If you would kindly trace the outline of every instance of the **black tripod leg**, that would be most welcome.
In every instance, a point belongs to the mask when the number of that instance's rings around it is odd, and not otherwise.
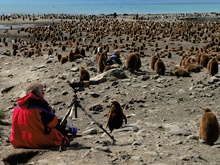
[[[81,105],[78,105],[81,110],[94,121],[95,125],[96,124],[109,136],[113,141],[114,143],[116,141],[113,136],[108,133],[103,127],[102,124],[100,124],[97,120],[93,118],[91,114],[84,109]]]

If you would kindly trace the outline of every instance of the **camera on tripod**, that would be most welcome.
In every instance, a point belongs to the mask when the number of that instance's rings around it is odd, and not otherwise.
[[[73,82],[69,83],[69,86],[73,88],[83,88],[83,87],[87,88],[91,85],[97,85],[100,83],[97,81],[80,81],[76,82]]]

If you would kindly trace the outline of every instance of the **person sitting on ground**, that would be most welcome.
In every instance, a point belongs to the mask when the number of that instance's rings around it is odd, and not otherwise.
[[[45,95],[42,84],[38,82],[33,82],[26,88],[26,96],[22,97],[17,100],[17,105],[14,109],[12,117],[12,129],[9,141],[13,146],[15,148],[43,148],[63,146],[69,146],[70,144],[69,140],[66,136],[56,129],[56,126],[59,125],[58,118],[55,114],[53,108],[49,106],[48,102],[44,99],[44,95]]]
[[[122,63],[122,62],[120,58],[120,50],[118,49],[116,49],[112,55],[111,54],[110,58],[107,59],[107,65],[119,64],[120,66]]]

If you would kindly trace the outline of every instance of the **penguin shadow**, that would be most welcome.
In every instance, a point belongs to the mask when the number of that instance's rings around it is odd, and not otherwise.
[[[125,125],[118,129],[114,129],[114,131],[110,132],[109,130],[108,132],[114,139],[115,140],[111,139],[110,141],[97,141],[98,143],[103,145],[103,144],[107,146],[129,146],[133,144],[134,143],[133,138],[128,138],[132,136],[128,136],[130,135],[134,132],[138,132],[139,128],[135,125],[129,124],[130,125]]]

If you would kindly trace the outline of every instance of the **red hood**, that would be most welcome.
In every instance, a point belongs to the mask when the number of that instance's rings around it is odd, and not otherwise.
[[[23,97],[22,97],[17,100],[17,104],[20,106],[24,104],[28,101],[29,101],[30,98],[40,99],[34,95],[35,94],[29,93],[28,94]]]

